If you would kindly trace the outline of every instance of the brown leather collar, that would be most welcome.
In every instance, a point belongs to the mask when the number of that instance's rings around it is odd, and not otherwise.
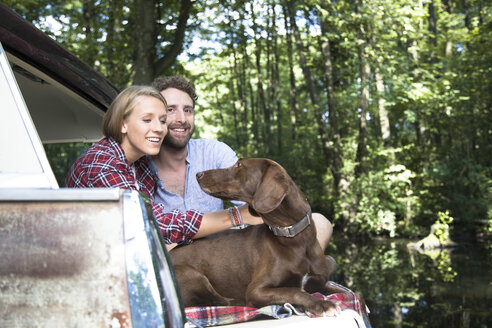
[[[294,224],[289,226],[283,227],[273,227],[269,226],[270,230],[272,231],[275,236],[289,237],[293,237],[300,233],[301,232],[307,227],[310,225],[312,220],[311,215],[311,210],[310,207],[308,211],[306,214],[301,220]]]

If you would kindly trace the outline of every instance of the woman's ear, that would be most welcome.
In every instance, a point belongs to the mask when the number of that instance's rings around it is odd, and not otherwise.
[[[122,134],[126,134],[127,132],[127,124],[124,122],[122,122],[121,132]]]

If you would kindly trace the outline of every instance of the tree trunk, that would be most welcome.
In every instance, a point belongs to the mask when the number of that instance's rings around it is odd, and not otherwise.
[[[250,99],[251,117],[253,136],[253,145],[255,150],[258,149],[261,141],[260,132],[260,125],[258,111],[257,109],[258,107],[255,101],[255,95],[251,81],[251,61],[248,54],[245,43],[241,46],[242,52],[242,59],[243,70],[245,73],[245,79],[247,87],[247,91]]]
[[[366,40],[365,29],[363,22],[360,22],[358,32],[359,43],[357,47],[359,62],[359,71],[361,92],[360,105],[360,114],[359,129],[358,144],[356,156],[355,178],[360,177],[366,170],[365,162],[368,154],[367,147],[367,138],[368,134],[367,127],[367,118],[369,99],[369,87],[370,67],[367,59],[366,50],[367,44]]]
[[[110,81],[117,81],[113,78],[115,70],[113,65],[114,47],[113,48],[115,33],[119,33],[119,18],[116,18],[114,14],[115,9],[113,1],[109,1],[107,10],[108,16],[108,24],[106,42],[107,40],[108,47],[106,47],[106,56],[107,60],[106,63],[106,71],[108,75]]]
[[[278,46],[278,42],[277,33],[275,29],[273,31],[274,60],[273,71],[273,95],[272,99],[275,99],[277,118],[277,153],[282,155],[283,151],[283,140],[282,133],[283,135],[282,126],[283,121],[281,101],[280,84],[280,72],[279,68],[280,56]],[[272,2],[272,9],[273,13],[272,18],[273,16],[272,26],[276,27],[276,12],[275,7]]]
[[[271,16],[269,9],[267,15],[266,29],[267,33],[266,42],[266,65],[265,70],[267,75],[266,78],[266,85],[267,97],[265,105],[266,111],[266,133],[267,137],[266,142],[271,153],[273,152],[274,148],[274,98],[273,78],[274,70],[274,61],[272,58],[272,35],[275,33],[270,22],[275,20]]]
[[[255,14],[253,9],[251,12],[252,16],[254,36],[255,50],[255,58],[257,73],[257,100],[259,112],[262,114],[262,121],[260,122],[262,141],[265,151],[265,153],[269,153],[269,140],[268,131],[270,124],[268,109],[266,103],[263,82],[263,71],[261,65],[261,58],[262,44],[260,38],[257,34],[257,27]]]
[[[215,108],[221,108],[221,101],[219,98],[219,90],[218,88],[219,82],[214,79],[215,80],[213,85],[214,85],[215,104]],[[224,127],[225,122],[224,120],[223,111],[219,110],[218,112],[219,120],[219,124]],[[234,81],[231,79],[229,86],[230,86],[231,94],[235,95]],[[235,104],[234,102],[235,96],[231,102],[234,110],[235,113]]]
[[[188,20],[193,3],[189,0],[182,0],[180,3],[180,12],[178,18],[178,22],[177,27],[172,44],[165,52],[161,58],[157,61],[156,70],[157,75],[159,75],[166,71],[169,67],[173,65],[176,60],[177,56],[182,52],[183,43],[185,35]]]
[[[191,7],[194,5],[190,0],[183,0],[180,2],[180,9],[177,26],[174,33],[174,37],[170,45],[165,48],[161,57],[157,59],[156,48],[156,42],[159,29],[166,28],[160,26],[157,21],[163,17],[157,17],[155,3],[153,0],[135,0],[134,6],[132,11],[134,14],[134,24],[135,28],[134,43],[135,49],[133,57],[134,65],[134,73],[133,84],[148,84],[157,76],[164,74],[175,62],[177,57],[182,51],[184,39]]]
[[[393,326],[396,328],[402,328],[403,326],[403,318],[402,309],[398,301],[395,301],[394,303],[394,307],[393,312],[395,325]]]
[[[300,63],[312,105],[314,111],[314,115],[317,123],[318,131],[322,144],[321,143],[325,164],[330,165],[330,152],[328,144],[329,140],[324,121],[322,117],[322,113],[313,81],[310,69],[307,64],[306,58],[304,52],[304,48],[296,22],[294,9],[290,1],[285,1],[290,19],[290,24],[293,31]]]
[[[453,50],[453,43],[449,36],[449,34],[447,38],[446,37],[445,54],[446,60],[450,61],[451,59],[452,54]],[[450,15],[453,14],[453,1],[451,0],[446,0],[448,1],[443,1],[444,8]],[[446,65],[446,70],[449,71],[449,65],[450,64]]]
[[[156,55],[155,51],[156,37],[156,21],[154,1],[152,0],[135,0],[134,6],[135,20],[135,33],[134,38],[135,42],[134,61],[134,66],[135,74],[133,78],[133,84],[149,84],[155,76],[155,69],[154,64]]]
[[[95,38],[93,32],[93,25],[94,5],[92,1],[84,0],[83,5],[83,15],[85,34],[85,41],[87,45],[87,64],[94,68],[96,60],[97,54],[97,50],[95,46]]]
[[[462,0],[462,9],[465,19],[464,17],[465,26],[469,32],[472,28],[471,23],[471,18],[469,10],[469,8],[467,0]]]
[[[234,96],[231,100],[231,104],[233,109],[233,116],[234,126],[240,126],[240,123],[238,119],[238,116],[240,116],[240,112],[238,115],[238,112],[237,107],[234,100]],[[241,134],[241,130],[237,129],[234,129],[233,131],[237,145],[241,145],[241,139],[242,141]],[[234,81],[231,79],[228,83],[232,94],[234,94]],[[217,108],[221,108],[219,104],[217,104]],[[221,112],[220,109],[219,112]]]
[[[415,111],[416,117],[415,127],[416,137],[417,141],[416,142],[419,146],[424,147],[426,140],[426,136],[427,132],[426,125],[422,112],[421,108],[416,107]],[[419,53],[416,50],[420,48],[416,40],[412,40],[412,43],[409,48],[411,49],[409,52],[411,60],[413,63],[411,66],[412,74],[414,74],[414,78],[416,81],[420,78],[418,73],[415,72],[415,68],[418,67],[420,59]],[[429,29],[433,29],[434,22],[429,22]],[[420,18],[416,26],[421,26],[422,23]],[[422,1],[419,1],[419,7],[423,7]],[[432,58],[432,53],[430,53],[428,58]]]
[[[285,2],[282,7],[284,15],[284,22],[286,33],[287,50],[289,70],[290,96],[290,113],[292,127],[291,130],[291,138],[294,143],[297,138],[297,125],[299,113],[299,108],[297,100],[296,80],[295,79],[293,64],[293,59],[292,40],[291,29],[289,25],[289,17],[287,9]]]
[[[390,123],[387,109],[386,108],[386,101],[384,95],[384,81],[382,76],[380,72],[380,62],[378,59],[378,63],[375,66],[374,70],[375,74],[377,98],[377,102],[378,108],[381,133],[382,139],[385,147],[390,147],[391,136]]]
[[[248,137],[247,126],[248,122],[247,107],[247,103],[246,96],[243,85],[243,78],[244,72],[239,71],[238,59],[238,55],[236,51],[234,46],[231,46],[231,50],[233,53],[233,59],[234,61],[233,65],[235,80],[237,87],[237,97],[240,101],[240,111],[242,117],[240,127],[241,125],[241,132],[242,136],[240,140],[241,142],[246,144],[248,141]],[[231,84],[234,85],[234,83]]]
[[[430,62],[433,62],[435,59],[435,50],[437,46],[437,23],[435,13],[435,8],[433,0],[430,0],[428,7],[429,17],[428,21],[429,39],[430,43],[433,47],[430,54]]]
[[[378,111],[379,121],[379,125],[380,131],[384,146],[389,149],[391,145],[391,133],[389,117],[386,107],[385,90],[383,77],[381,73],[381,67],[383,67],[383,60],[382,56],[376,53],[375,55],[376,59],[376,62],[374,66],[374,77],[376,84],[377,105]],[[371,34],[370,41],[370,48],[374,50],[378,43],[378,38],[373,29]]]
[[[328,35],[330,28],[327,21],[327,17],[322,15],[320,16],[322,36],[320,39],[320,45],[324,62],[324,71],[329,114],[329,123],[330,129],[329,138],[332,143],[330,161],[330,169],[334,179],[334,185],[336,194],[339,195],[343,193],[345,188],[348,184],[346,178],[342,172],[343,164],[343,159],[340,147],[340,141],[341,137],[338,125],[338,116],[334,88],[333,67],[331,53],[330,42],[328,38],[323,36]],[[325,0],[320,2],[322,8],[327,9],[327,5]]]

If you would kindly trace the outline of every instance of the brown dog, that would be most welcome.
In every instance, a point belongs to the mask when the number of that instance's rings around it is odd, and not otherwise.
[[[310,207],[303,194],[282,167],[272,160],[256,158],[243,158],[230,168],[205,171],[197,174],[197,179],[202,189],[209,194],[225,200],[239,200],[247,202],[252,209],[263,218],[265,225],[251,226],[241,230],[231,230],[196,240],[190,245],[175,248],[170,253],[185,307],[213,305],[238,305],[260,307],[268,305],[289,303],[301,309],[317,315],[334,315],[339,310],[331,301],[323,301],[309,294],[317,291],[327,295],[338,291],[327,289],[325,285],[334,269],[327,263],[316,237],[316,229],[312,221]]]

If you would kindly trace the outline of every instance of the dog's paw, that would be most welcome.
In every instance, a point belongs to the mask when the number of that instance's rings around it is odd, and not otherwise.
[[[337,316],[340,314],[341,310],[339,306],[330,301],[326,300],[327,301],[319,300],[314,307],[310,312],[316,315],[316,316],[325,317],[332,317]]]
[[[323,317],[334,317],[338,316],[341,312],[341,308],[337,305],[334,306],[336,307],[331,307],[326,311],[323,313]]]

